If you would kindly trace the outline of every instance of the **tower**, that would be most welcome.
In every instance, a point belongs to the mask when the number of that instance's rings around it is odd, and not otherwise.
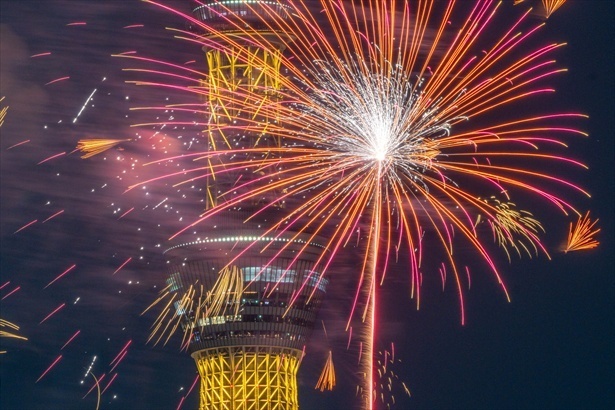
[[[318,309],[327,287],[327,279],[321,277],[322,267],[317,263],[324,247],[307,235],[287,232],[265,236],[261,227],[271,213],[284,210],[272,207],[245,222],[255,209],[262,210],[255,201],[226,209],[219,202],[232,193],[238,177],[251,178],[238,170],[237,174],[212,175],[206,180],[207,210],[217,206],[222,210],[201,226],[202,236],[177,242],[165,252],[168,266],[167,290],[182,295],[174,301],[175,314],[186,335],[185,345],[196,363],[200,376],[200,409],[255,410],[298,410],[297,374],[307,339],[315,322]],[[284,33],[275,31],[265,22],[274,12],[281,20],[290,7],[281,2],[251,0],[241,1],[219,1],[200,2],[193,10],[194,17],[215,31],[202,33],[208,76],[202,83],[211,115],[207,133],[209,148],[213,150],[249,148],[264,144],[280,147],[283,142],[267,133],[269,122],[277,121],[274,110],[262,111],[258,108],[273,101],[280,89],[280,59],[283,48]],[[246,160],[259,160],[249,154],[244,154]],[[267,197],[257,200],[267,204]]]

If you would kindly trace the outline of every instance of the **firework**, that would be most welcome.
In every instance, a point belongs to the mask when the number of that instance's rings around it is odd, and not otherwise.
[[[7,106],[0,105],[0,127],[3,125],[4,121],[5,118],[9,107]],[[1,97],[0,98],[0,103],[2,103],[4,101],[5,97],[3,96]]]
[[[594,229],[594,227],[598,221],[598,219],[592,221],[589,216],[589,210],[584,216],[579,218],[576,224],[570,223],[569,233],[567,243],[564,249],[565,253],[576,251],[592,249],[598,246],[599,242],[595,238],[595,236],[601,229]]]
[[[332,352],[329,350],[327,360],[315,387],[315,389],[319,389],[321,392],[325,390],[333,390],[336,384],[335,379],[335,371],[332,358]]]
[[[542,2],[544,9],[545,13],[545,17],[548,18],[558,9],[564,4],[566,0],[542,0]]]
[[[509,249],[514,249],[520,258],[522,255],[522,251],[530,257],[539,251],[538,246],[546,253],[546,248],[545,250],[536,234],[545,233],[541,223],[536,219],[529,212],[516,209],[516,205],[511,202],[502,202],[493,197],[490,200],[494,203],[496,210],[495,214],[496,220],[489,221],[494,235],[494,239],[502,249],[506,252],[509,262],[511,261]],[[479,224],[481,215],[479,215],[477,222]]]
[[[262,22],[279,35],[266,37],[245,29],[250,23],[228,19],[229,32],[187,16],[189,22],[210,35],[203,37],[188,31],[176,30],[176,35],[214,52],[241,49],[231,32],[238,32],[262,50],[278,50],[281,43],[286,52],[278,58],[284,74],[275,86],[238,86],[221,92],[213,86],[223,80],[195,69],[133,55],[119,56],[146,67],[127,70],[161,76],[160,81],[133,81],[136,85],[169,88],[200,97],[208,103],[176,104],[152,109],[197,116],[188,121],[168,120],[138,124],[157,127],[190,125],[208,129],[204,138],[209,150],[170,157],[149,165],[182,161],[182,169],[135,184],[133,188],[161,180],[173,181],[174,186],[216,180],[216,200],[210,198],[205,212],[173,237],[189,231],[230,209],[258,204],[246,223],[274,210],[277,216],[266,224],[261,235],[229,261],[228,267],[258,242],[307,237],[306,243],[325,236],[328,251],[317,259],[326,266],[319,274],[323,278],[336,255],[356,241],[363,254],[352,311],[361,310],[360,318],[370,327],[362,351],[366,361],[366,404],[373,404],[373,365],[377,291],[391,262],[405,257],[413,297],[419,307],[427,242],[431,258],[443,258],[441,273],[452,272],[463,318],[464,261],[455,250],[468,244],[483,262],[477,268],[490,270],[508,299],[508,294],[493,252],[485,240],[493,235],[510,260],[509,248],[526,254],[548,253],[539,236],[544,230],[529,210],[517,211],[515,203],[546,203],[565,214],[578,212],[561,192],[562,188],[588,196],[584,190],[553,172],[554,164],[585,168],[584,164],[558,153],[570,137],[587,135],[568,124],[586,116],[574,113],[547,113],[526,117],[515,115],[516,109],[554,91],[544,82],[565,70],[557,66],[552,56],[563,44],[533,45],[543,24],[532,26],[525,12],[497,36],[493,32],[500,25],[502,3],[479,1],[467,8],[450,2],[440,7],[429,1],[413,4],[390,1],[347,2],[322,0],[316,10],[303,1],[292,2],[294,9],[282,18],[268,6],[261,6]],[[189,312],[207,296],[193,283],[182,296],[173,295],[158,319],[155,330],[174,332],[180,324],[169,309],[173,300]],[[262,67],[268,67],[262,56],[240,51],[235,57],[239,63],[261,58]],[[246,134],[267,136],[273,143],[257,140],[248,147],[241,145]],[[221,17],[234,11],[219,4],[212,12]],[[486,232],[476,223],[479,216],[489,222],[491,229]],[[490,202],[479,199],[497,194],[505,199]],[[455,32],[447,27],[456,21]]]
[[[129,139],[83,139],[79,140],[76,149],[80,151],[84,154],[81,158],[86,159],[104,152],[118,145],[123,142],[130,141]]]
[[[16,333],[13,331],[19,331],[19,326],[13,323],[3,319],[0,319],[0,337],[5,338],[11,338],[23,340],[28,340],[27,338]],[[3,350],[0,350],[0,355],[7,352]],[[7,327],[10,330],[2,330]]]

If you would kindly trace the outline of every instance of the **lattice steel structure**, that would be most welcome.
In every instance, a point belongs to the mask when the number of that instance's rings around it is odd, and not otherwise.
[[[178,294],[174,301],[174,312],[184,332],[186,343],[201,376],[200,410],[298,410],[297,373],[308,337],[313,327],[328,281],[321,276],[322,268],[317,262],[325,249],[317,242],[307,242],[309,236],[289,232],[263,237],[261,226],[269,212],[283,212],[277,207],[262,212],[258,203],[248,203],[221,212],[198,227],[205,232],[199,239],[180,242],[165,252],[169,266],[167,290]],[[271,103],[280,89],[280,58],[284,48],[272,39],[285,35],[263,25],[262,18],[278,12],[282,19],[289,11],[289,3],[252,0],[220,0],[203,2],[193,9],[194,16],[217,32],[224,32],[224,39],[211,33],[203,33],[208,74],[202,85],[208,92],[207,102],[212,114],[208,128],[209,148],[213,150],[241,147],[249,148],[262,144],[279,147],[283,143],[267,134],[268,123],[278,120],[270,109],[266,115],[253,107]],[[207,209],[217,205],[220,197],[233,187],[238,175],[211,175],[207,182]],[[254,36],[233,26],[233,16],[239,16],[243,29],[247,23]],[[267,38],[268,48],[259,47],[253,38]],[[245,221],[254,209],[260,209],[258,217]],[[247,123],[249,127],[225,127],[230,123],[236,124]],[[242,101],[242,95],[250,95],[250,102]],[[251,104],[251,110],[243,110],[244,104]]]
[[[298,409],[297,373],[308,337],[314,325],[318,311],[328,283],[327,279],[320,277],[320,267],[316,262],[323,249],[317,242],[309,243],[290,233],[288,237],[264,238],[254,246],[255,230],[244,229],[240,232],[223,227],[219,233],[192,242],[178,244],[166,252],[169,262],[169,274],[167,282],[170,291],[206,294],[208,290],[214,289],[229,261],[229,255],[242,246],[251,246],[232,262],[234,271],[240,272],[243,290],[239,298],[225,298],[225,308],[208,315],[207,310],[214,302],[206,297],[200,298],[201,305],[175,302],[176,315],[182,316],[181,325],[191,333],[189,349],[201,376],[200,409],[252,410],[261,409],[281,410]],[[301,249],[301,257],[297,259],[294,255]]]
[[[269,124],[278,120],[275,110],[269,109],[264,112],[258,107],[271,107],[271,102],[278,98],[278,92],[281,87],[281,57],[285,47],[279,38],[291,38],[285,33],[265,26],[262,21],[273,12],[283,19],[288,15],[291,7],[284,2],[259,0],[219,0],[200,3],[193,11],[194,16],[208,26],[214,27],[217,33],[223,32],[224,36],[204,32],[203,38],[212,46],[202,48],[206,56],[208,76],[201,84],[206,91],[211,117],[208,129],[209,144],[212,149],[233,148],[237,135],[228,135],[225,125],[233,124],[232,130],[238,129],[241,123],[248,124],[250,131],[246,141],[241,141],[244,146],[268,145],[280,147],[281,142],[278,138],[267,134]],[[207,208],[215,206],[218,200],[218,195],[228,183],[213,176],[207,179]],[[251,37],[244,31],[238,30],[233,24],[235,16],[239,16],[241,25],[250,24],[249,30],[255,34]],[[243,110],[247,103],[251,106],[251,110]],[[260,46],[266,42],[268,47]]]

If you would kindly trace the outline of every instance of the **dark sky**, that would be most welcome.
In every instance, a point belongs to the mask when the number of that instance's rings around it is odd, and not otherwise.
[[[127,108],[164,100],[166,93],[126,86],[122,63],[110,54],[145,49],[149,55],[181,63],[198,58],[198,49],[173,40],[164,26],[184,27],[181,19],[137,1],[40,1],[1,1],[1,62],[0,92],[10,110],[0,133],[1,207],[1,265],[0,297],[20,286],[19,290],[1,302],[1,317],[19,324],[28,341],[1,339],[2,349],[9,352],[0,356],[0,409],[95,409],[95,393],[82,400],[93,380],[83,376],[95,355],[94,374],[109,373],[111,362],[129,341],[128,353],[116,369],[118,376],[102,398],[101,409],[175,409],[197,375],[192,360],[171,341],[166,347],[145,344],[152,316],[139,316],[164,281],[164,262],[160,253],[166,238],[196,214],[177,198],[145,190],[123,194],[126,185],[147,173],[132,167],[180,146],[180,139],[154,135],[153,131],[129,128],[140,117]],[[550,262],[544,257],[501,263],[512,300],[509,304],[490,277],[476,274],[466,304],[466,326],[461,326],[454,292],[426,286],[423,304],[418,312],[400,281],[392,280],[383,289],[381,348],[394,341],[398,362],[394,370],[412,391],[411,399],[396,393],[400,409],[545,409],[610,408],[615,405],[613,346],[613,274],[614,154],[613,3],[609,1],[570,0],[548,20],[541,41],[569,43],[556,54],[559,64],[570,71],[550,81],[558,93],[545,101],[556,112],[583,112],[590,116],[578,126],[591,136],[571,142],[570,155],[590,165],[590,170],[572,177],[592,193],[592,199],[574,198],[581,209],[591,209],[601,228],[599,249],[565,255],[554,251]],[[301,408],[355,409],[356,355],[344,351],[346,335],[331,338],[340,386],[335,392],[319,393],[313,390],[326,350],[321,329],[316,331],[299,375]],[[153,142],[146,148],[127,146],[86,162],[70,152],[81,137],[140,138]],[[341,291],[325,303],[322,317],[334,322],[345,317],[337,306],[348,298]],[[547,240],[554,247],[566,235],[567,223],[548,225]],[[37,384],[36,379],[61,354],[60,362]],[[196,388],[182,408],[197,408]],[[89,95],[96,89],[93,100],[72,123]],[[75,264],[66,276],[44,289],[49,282]],[[56,315],[39,325],[48,313],[65,303]],[[540,215],[547,223],[554,219],[546,209]],[[182,0],[170,2],[177,8],[188,8]],[[79,330],[79,335],[61,351],[63,344]],[[67,153],[43,163],[47,157]],[[14,233],[33,220],[33,225]],[[130,257],[125,267],[113,274]]]

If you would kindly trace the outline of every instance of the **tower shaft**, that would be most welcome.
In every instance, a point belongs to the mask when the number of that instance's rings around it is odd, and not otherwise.
[[[217,153],[209,158],[209,170],[206,181],[206,209],[221,209],[200,238],[170,248],[169,290],[180,295],[175,304],[176,316],[180,317],[185,334],[190,334],[189,350],[196,363],[200,376],[200,410],[298,410],[297,374],[305,346],[328,281],[320,275],[319,255],[324,250],[320,244],[307,241],[310,236],[304,233],[278,232],[263,237],[268,212],[281,212],[281,207],[272,207],[246,222],[249,212],[268,202],[268,198],[257,198],[255,203],[248,203],[225,209],[221,206],[228,197],[240,194],[244,181],[269,175],[270,168],[266,167],[257,174],[245,172],[239,167],[229,170],[224,166],[228,154],[247,163],[279,155],[277,151],[256,155],[252,147],[281,147],[283,142],[271,132],[270,124],[279,120],[277,106],[283,80],[280,70],[285,43],[290,40],[283,30],[275,29],[289,15],[290,3],[253,0],[212,0],[198,3],[192,14],[200,21],[208,75],[200,82],[207,95],[205,103],[210,111],[207,124],[208,149]]]

